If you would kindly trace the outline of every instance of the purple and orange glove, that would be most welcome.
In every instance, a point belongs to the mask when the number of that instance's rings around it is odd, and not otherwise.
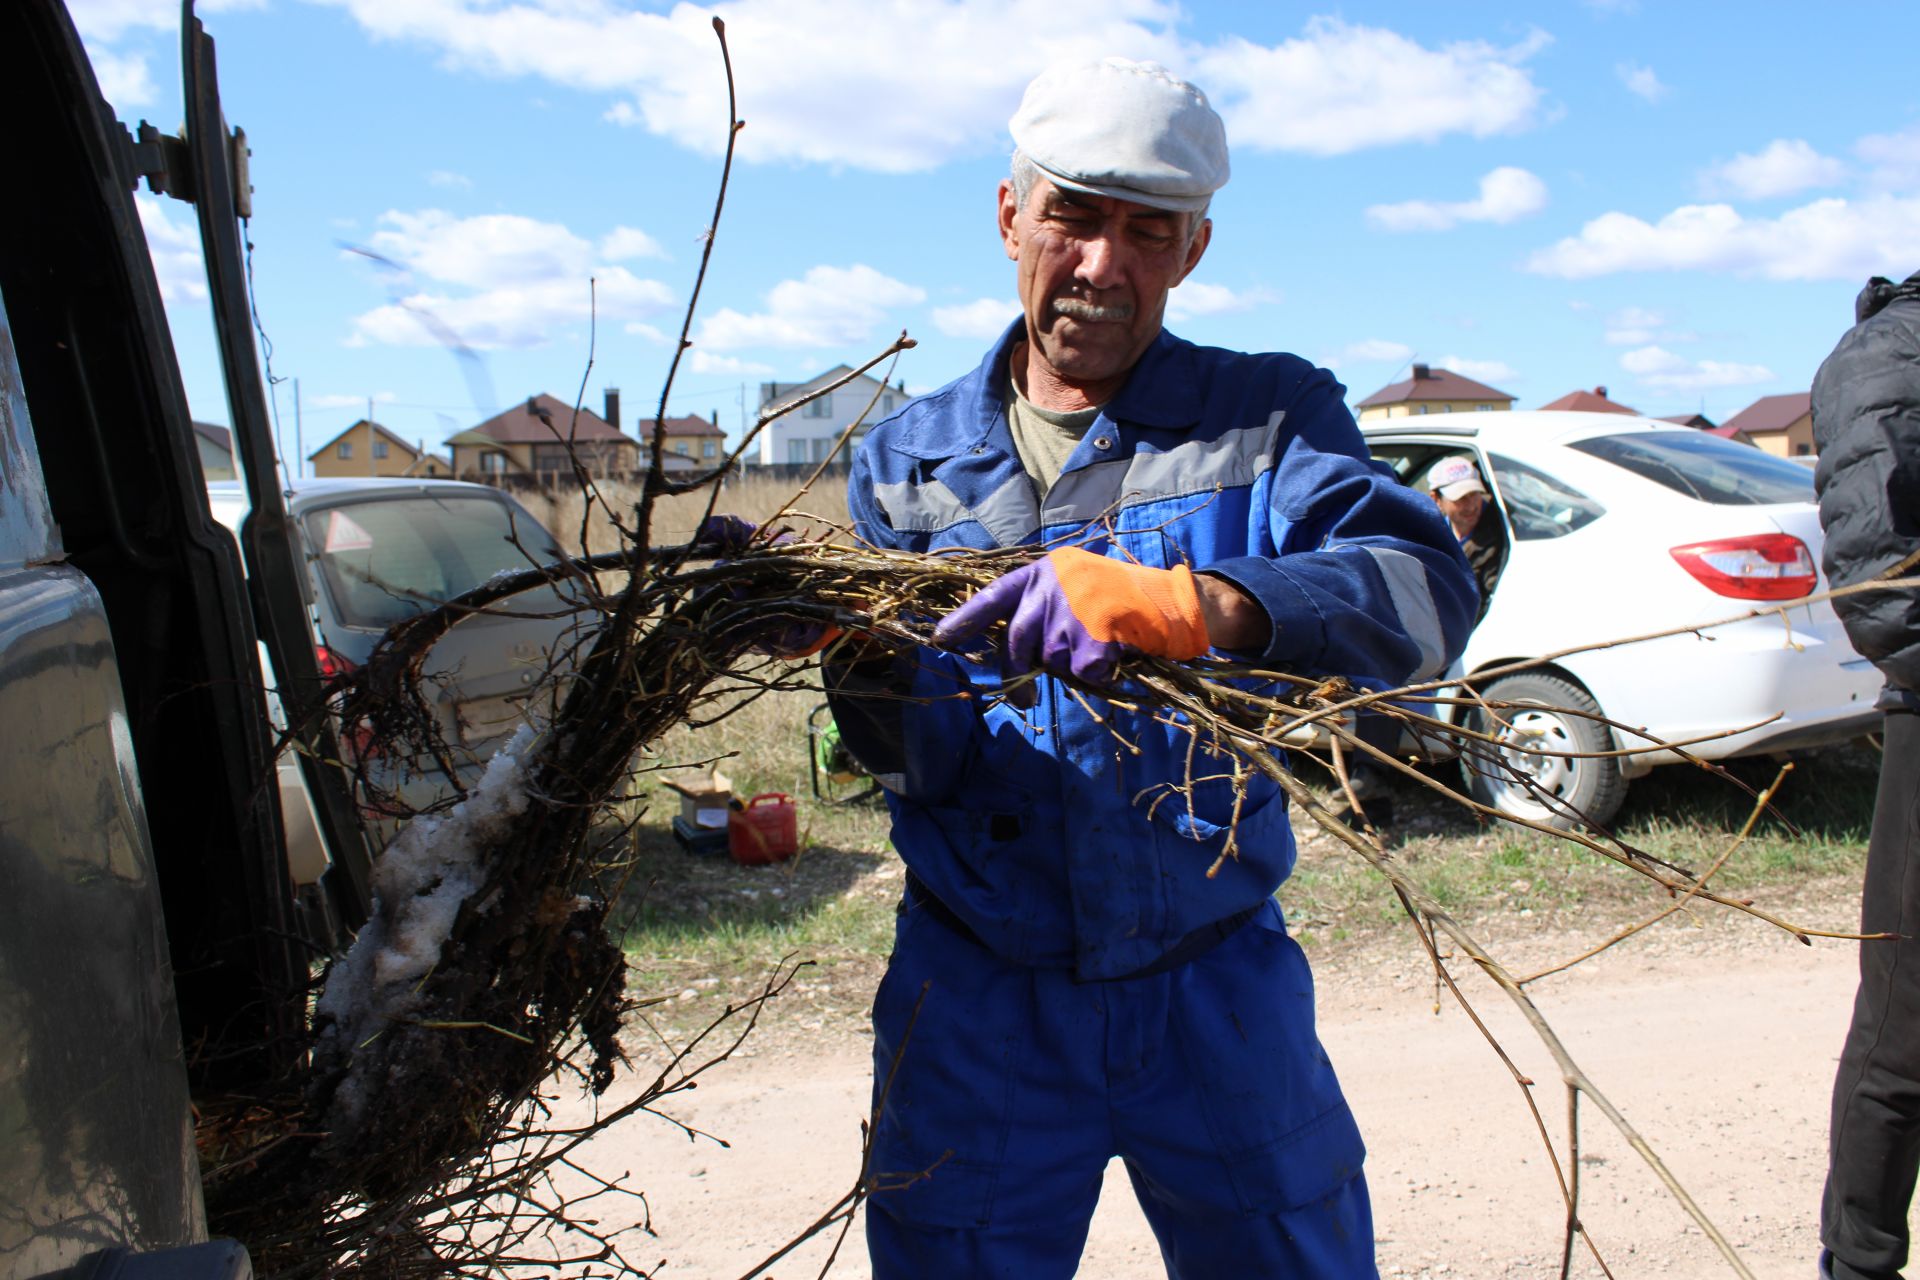
[[[1192,573],[1183,565],[1162,571],[1072,548],[1063,548],[996,580],[947,617],[935,631],[935,642],[950,646],[975,636],[997,621],[1008,621],[1004,663],[1010,672],[1023,673],[1037,668],[1058,674],[1070,674],[1091,683],[1106,683],[1124,648],[1181,660],[1199,657],[1209,649],[1208,630]]]
[[[841,629],[828,623],[793,621],[753,645],[760,651],[774,657],[795,660],[812,656],[822,651],[842,634]],[[760,532],[760,526],[737,515],[717,514],[704,519],[694,541],[696,545],[713,547],[725,555],[737,555],[747,550]],[[791,541],[791,535],[782,528],[760,544],[765,547]]]

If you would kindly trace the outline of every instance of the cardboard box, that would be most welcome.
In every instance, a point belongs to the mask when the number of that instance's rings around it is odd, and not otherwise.
[[[689,827],[698,830],[726,830],[732,796],[731,781],[723,774],[716,770],[703,775],[697,775],[681,780],[665,780],[664,784],[681,796],[679,819]]]

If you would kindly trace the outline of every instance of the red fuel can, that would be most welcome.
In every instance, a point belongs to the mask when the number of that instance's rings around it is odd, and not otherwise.
[[[728,815],[729,850],[733,861],[745,865],[758,865],[784,860],[797,852],[797,811],[792,797],[785,793],[764,793],[752,797],[742,808],[733,810]]]

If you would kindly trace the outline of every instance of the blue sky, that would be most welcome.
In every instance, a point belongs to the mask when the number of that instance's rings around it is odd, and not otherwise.
[[[669,412],[712,414],[737,434],[763,380],[795,381],[875,353],[903,328],[921,343],[897,368],[911,390],[931,389],[970,368],[1012,312],[1013,276],[993,229],[994,188],[1006,165],[1005,123],[1030,76],[1061,57],[1119,54],[1162,61],[1206,88],[1227,121],[1234,177],[1215,201],[1213,247],[1169,310],[1176,333],[1229,348],[1290,350],[1335,369],[1355,402],[1423,360],[1493,383],[1529,407],[1597,383],[1642,413],[1730,415],[1761,395],[1806,389],[1867,275],[1920,271],[1920,87],[1897,67],[1920,33],[1920,5],[1764,3],[1172,4],[1154,0],[742,0],[713,6],[605,0],[201,0],[218,48],[224,109],[254,147],[254,267],[286,451],[292,453],[296,377],[307,452],[373,407],[379,422],[430,445],[535,391],[599,405],[602,387],[621,387],[627,428],[653,411],[710,218],[727,118],[712,15],[726,18],[746,130],[699,315]],[[120,118],[179,124],[176,0],[68,0]],[[228,422],[187,206],[141,197],[195,417]],[[461,362],[419,321],[423,309],[460,334],[481,359]],[[587,373],[589,278],[598,292],[595,364]],[[386,269],[344,247],[369,247],[398,266]]]

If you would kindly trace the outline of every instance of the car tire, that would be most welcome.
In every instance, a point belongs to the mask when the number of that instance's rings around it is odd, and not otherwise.
[[[1616,746],[1610,728],[1597,719],[1601,708],[1586,690],[1562,677],[1528,672],[1497,679],[1478,690],[1499,714],[1496,722],[1484,707],[1468,707],[1463,724],[1502,741],[1505,747],[1469,740],[1462,745],[1461,762],[1468,794],[1501,814],[1567,830],[1580,826],[1598,828],[1612,819],[1624,800],[1628,784],[1616,758],[1593,758],[1587,754],[1612,750]],[[1576,757],[1540,753],[1564,752]]]

